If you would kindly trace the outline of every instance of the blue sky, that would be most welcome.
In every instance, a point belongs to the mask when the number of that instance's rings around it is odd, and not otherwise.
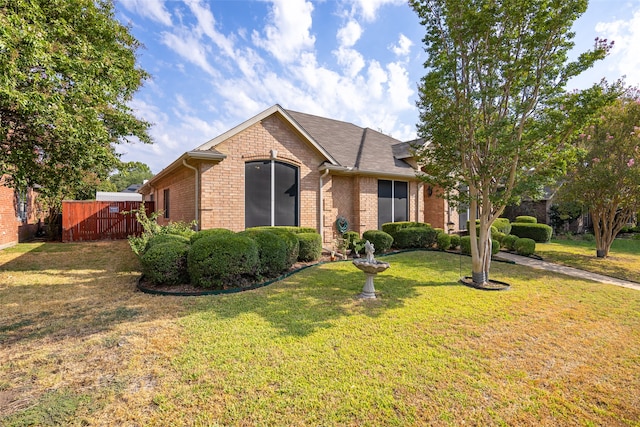
[[[381,131],[401,140],[415,139],[418,111],[415,106],[418,82],[424,74],[423,64],[426,57],[421,40],[424,32],[415,14],[404,0],[328,0],[322,1],[286,0],[255,1],[233,0],[116,0],[116,16],[122,23],[130,26],[133,34],[145,47],[138,52],[140,65],[152,75],[131,103],[137,116],[153,123],[151,133],[154,145],[124,144],[118,147],[124,161],[143,161],[156,173],[182,154],[213,138],[276,103],[285,108],[342,120]],[[609,57],[570,84],[569,89],[587,87],[605,77],[611,81],[626,75],[627,84],[640,85],[640,0],[592,0],[587,11],[576,23],[576,51],[583,51],[593,45],[595,37],[615,40],[615,47]]]

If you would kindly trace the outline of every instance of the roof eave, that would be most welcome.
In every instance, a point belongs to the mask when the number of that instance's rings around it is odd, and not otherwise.
[[[158,180],[162,178],[170,172],[183,165],[183,161],[191,159],[197,160],[210,161],[216,163],[218,163],[226,158],[226,155],[215,151],[202,151],[194,150],[192,151],[186,152],[144,184],[136,191],[139,193],[145,194],[153,187]]]
[[[412,179],[419,180],[422,172],[415,170],[413,175],[383,171],[370,170],[353,168],[354,167],[347,167],[322,164],[319,168],[320,172],[328,171],[335,175],[367,176],[373,176],[382,178],[399,179]]]

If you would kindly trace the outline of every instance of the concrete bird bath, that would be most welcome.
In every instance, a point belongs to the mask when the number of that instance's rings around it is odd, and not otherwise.
[[[353,264],[359,269],[365,273],[366,279],[362,292],[358,297],[364,299],[375,299],[376,297],[374,285],[374,279],[377,274],[386,270],[390,267],[390,263],[375,260],[373,254],[375,251],[374,245],[367,240],[365,244],[365,248],[366,258],[353,260]]]

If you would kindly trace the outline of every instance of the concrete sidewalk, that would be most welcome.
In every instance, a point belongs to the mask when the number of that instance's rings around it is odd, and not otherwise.
[[[574,277],[576,277],[613,285],[634,289],[640,291],[640,283],[637,283],[610,277],[570,267],[560,265],[552,263],[501,251],[495,257],[510,261],[511,261],[517,264],[539,269],[551,271],[568,275]]]

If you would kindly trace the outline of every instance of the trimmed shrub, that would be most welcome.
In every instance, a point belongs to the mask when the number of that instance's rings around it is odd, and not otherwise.
[[[368,230],[363,233],[363,239],[368,241],[374,245],[375,251],[378,254],[386,252],[390,249],[393,243],[393,237],[387,233],[383,231],[377,230]]]
[[[492,255],[497,255],[495,254],[499,253],[501,245],[499,241],[495,240],[492,239],[492,252],[491,250]]]
[[[451,237],[448,233],[441,232],[437,234],[437,248],[442,251],[449,249],[451,245]]]
[[[186,242],[166,240],[164,243],[155,243],[145,252],[141,259],[142,270],[144,274],[152,283],[160,285],[171,285],[189,283],[189,275],[187,269],[187,255],[189,251],[189,246]]]
[[[266,229],[270,231],[278,230],[282,231],[286,231],[290,232],[294,234],[307,233],[317,233],[316,228],[309,227],[289,226],[260,226],[256,227],[249,228],[251,229]]]
[[[463,236],[460,240],[460,249],[462,254],[471,255],[471,236]],[[493,256],[498,253],[500,249],[500,243],[495,240],[492,240],[492,248],[491,252]]]
[[[451,234],[450,237],[451,240],[450,245],[450,249],[454,250],[458,248],[460,245],[460,241],[461,237],[457,234]]]
[[[180,235],[172,234],[158,234],[151,237],[147,242],[145,250],[145,253],[154,246],[170,242],[176,242],[189,245],[190,241],[189,238]]]
[[[268,277],[275,277],[288,268],[288,260],[287,245],[284,239],[277,234],[268,230],[246,230],[237,234],[244,235],[254,240],[258,247],[260,265],[259,266],[259,274]]]
[[[515,243],[518,239],[518,236],[513,235],[509,234],[504,237],[502,241],[502,246],[506,249],[510,251],[514,251],[515,249]]]
[[[491,234],[492,239],[500,243],[501,243],[505,236],[506,236],[505,233],[503,233],[499,231],[492,232],[492,236]]]
[[[531,223],[512,223],[512,234],[517,236],[521,238],[528,238],[532,239],[537,242],[543,243],[547,242],[551,239],[552,231],[553,231],[552,227],[545,224]]]
[[[396,240],[396,234],[399,230],[408,228],[425,227],[429,227],[430,229],[430,224],[426,223],[406,221],[401,221],[397,222],[393,222],[387,223],[382,224],[381,229],[386,233],[392,236]]]
[[[304,262],[313,261],[317,260],[321,257],[322,251],[322,238],[320,234],[314,232],[312,233],[300,233],[296,235],[299,241],[299,251],[298,260]]]
[[[471,255],[471,237],[469,236],[462,236],[460,239],[460,249],[461,253],[467,255]]]
[[[246,230],[246,231],[257,230],[264,230],[272,232],[283,238],[283,239],[287,245],[287,268],[291,267],[295,263],[297,262],[299,254],[299,241],[294,232],[289,229],[297,229],[300,227],[289,227],[283,226],[269,227],[265,226],[263,227],[253,227]]]
[[[190,241],[192,245],[194,243],[201,238],[211,236],[227,235],[231,235],[236,234],[232,231],[227,229],[221,228],[215,228],[211,229],[207,229],[196,232],[190,236]]]
[[[532,216],[517,216],[515,219],[515,223],[537,223],[537,218]]]
[[[255,281],[260,264],[258,245],[254,240],[246,236],[220,233],[222,234],[206,236],[198,239],[192,245],[188,255],[188,269],[193,285],[205,288],[222,289],[242,286]]]
[[[510,234],[511,230],[511,224],[508,218],[497,218],[494,222],[493,226],[500,232],[506,235]]]
[[[342,236],[342,238],[346,241],[348,249],[354,250],[354,245],[355,245],[360,238],[359,234],[357,232],[353,231],[346,231]]]
[[[411,227],[398,230],[392,245],[400,249],[415,248],[423,248],[430,247],[436,243],[437,235],[437,231],[429,227]]]
[[[518,238],[515,243],[515,249],[517,254],[525,256],[531,256],[535,251],[535,246],[536,242],[532,239],[528,238]]]

